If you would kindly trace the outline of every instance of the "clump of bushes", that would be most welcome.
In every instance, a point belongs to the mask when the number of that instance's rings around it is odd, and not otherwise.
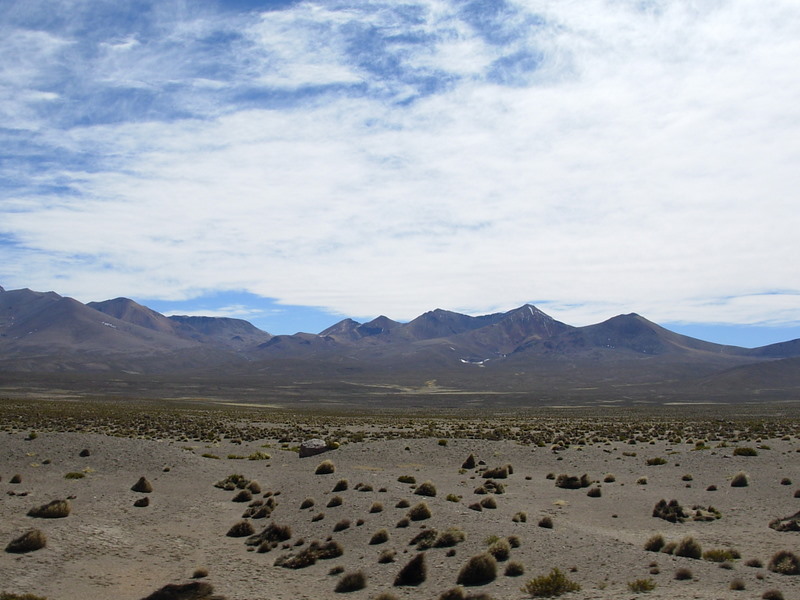
[[[39,518],[65,518],[71,513],[71,506],[69,500],[54,500],[46,504],[32,508],[27,512],[28,516]]]
[[[667,463],[667,460],[662,457],[653,457],[655,458],[650,458],[646,460],[646,465],[649,466],[656,466],[663,465]]]
[[[578,489],[591,486],[591,482],[587,474],[584,474],[579,477],[577,476],[572,476],[565,474],[561,474],[556,477],[555,482],[556,487],[567,489]]]
[[[711,562],[722,563],[738,559],[741,557],[740,553],[734,549],[712,549],[704,552],[702,556],[703,559]]]
[[[645,579],[638,579],[627,583],[627,586],[630,591],[634,593],[646,593],[656,588],[656,583],[652,579],[649,578]]]
[[[677,500],[673,499],[668,502],[664,499],[661,499],[654,507],[652,515],[654,517],[660,518],[673,523],[680,522],[684,522],[689,516],[678,502]]]
[[[560,596],[566,593],[581,590],[580,585],[570,580],[557,568],[553,568],[548,575],[542,575],[529,581],[521,590],[535,597],[553,597]]]
[[[800,574],[800,558],[792,552],[788,551],[780,551],[772,556],[768,564],[768,569],[773,572],[785,575],[796,575]]]

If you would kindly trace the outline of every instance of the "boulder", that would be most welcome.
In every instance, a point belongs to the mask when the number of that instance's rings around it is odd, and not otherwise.
[[[300,458],[309,457],[323,453],[331,449],[324,440],[315,438],[303,441],[300,446],[299,454]]]

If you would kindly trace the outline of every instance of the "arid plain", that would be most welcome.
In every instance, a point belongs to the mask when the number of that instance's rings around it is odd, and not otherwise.
[[[794,403],[775,406],[629,408],[609,411],[543,409],[514,415],[324,414],[252,407],[101,403],[18,399],[2,401],[0,535],[5,545],[33,528],[43,532],[47,546],[33,552],[0,554],[0,592],[61,600],[108,598],[139,600],[168,584],[195,583],[195,596],[162,596],[200,598],[212,586],[216,595],[234,600],[276,600],[331,598],[526,598],[547,588],[526,585],[558,569],[581,589],[567,593],[569,598],[723,598],[800,597],[800,576],[774,571],[792,572],[792,556],[799,551],[798,531],[778,531],[769,524],[800,512],[800,424]],[[468,560],[490,553],[496,574],[457,589],[457,582],[469,583]],[[53,518],[29,517],[28,512],[56,500],[69,500],[69,516]],[[300,459],[298,446],[315,437],[339,448]],[[653,515],[661,499],[681,505],[663,513],[674,522]],[[348,574],[356,574],[351,592],[336,592]],[[405,573],[412,585],[396,585],[400,571],[421,554]],[[144,476],[151,492],[131,490]],[[317,473],[324,460],[333,463],[333,473]],[[779,552],[790,553],[777,567],[769,562]],[[738,473],[746,474],[746,486],[731,485]]]

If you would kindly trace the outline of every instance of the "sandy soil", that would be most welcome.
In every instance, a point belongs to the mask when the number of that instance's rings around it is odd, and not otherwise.
[[[767,527],[770,520],[800,512],[800,439],[761,440],[757,457],[733,456],[732,447],[696,451],[693,444],[629,444],[621,442],[571,447],[555,454],[552,449],[499,441],[451,439],[442,447],[436,439],[372,441],[348,444],[321,456],[300,459],[295,451],[282,450],[276,439],[208,446],[199,443],[130,439],[79,433],[42,433],[31,441],[19,432],[0,435],[0,540],[4,545],[29,528],[40,528],[48,538],[47,548],[26,554],[0,553],[0,592],[34,593],[55,600],[140,599],[169,582],[187,582],[196,568],[205,567],[216,592],[232,600],[288,600],[345,597],[369,600],[386,591],[400,598],[434,598],[456,585],[457,574],[469,557],[485,551],[487,537],[517,535],[522,544],[509,557],[526,568],[522,577],[505,577],[503,562],[495,581],[467,592],[484,592],[497,600],[529,597],[519,589],[530,579],[558,567],[583,588],[567,598],[759,598],[768,589],[781,589],[785,598],[800,598],[800,576],[787,576],[744,565],[749,558],[765,563],[779,549],[800,553],[800,533],[779,533]],[[236,472],[259,482],[263,491],[277,495],[277,506],[269,519],[251,521],[258,532],[270,522],[292,526],[288,547],[259,553],[225,532],[240,519],[248,504],[231,502],[236,492],[215,488],[214,483]],[[392,587],[396,574],[418,551],[408,542],[424,528],[461,528],[467,536],[450,557],[446,547],[426,550],[427,578],[419,587]],[[728,570],[715,563],[644,551],[644,541],[657,532],[672,542],[691,535],[706,548],[736,548],[742,556]],[[467,507],[485,497],[473,492],[484,480],[477,470],[459,471],[470,452],[489,467],[512,464],[514,472],[505,480],[506,493],[496,496],[497,509],[478,512]],[[344,555],[296,571],[274,566],[276,558],[331,536],[344,547]],[[652,516],[653,506],[661,499],[676,499],[685,507],[713,505],[723,516],[712,522],[670,523]],[[548,473],[586,474],[601,482],[608,473],[616,475],[613,483],[601,483],[602,497],[587,497],[587,489],[557,489]],[[27,516],[29,508],[73,495],[71,515],[62,519],[38,519]],[[333,566],[367,574],[367,588],[344,595],[333,592],[340,575],[328,575]],[[428,502],[433,517],[401,529],[395,526],[409,509],[394,506],[400,499]],[[404,474],[436,484],[437,497],[423,498],[397,479]],[[135,508],[133,502],[144,495],[129,489],[143,475],[153,484],[149,507]],[[650,577],[657,585],[648,595],[629,592],[627,582]],[[230,460],[227,454],[248,455],[255,451],[269,452],[271,460]],[[731,488],[729,480],[740,470],[749,473],[749,487]],[[331,475],[313,473],[323,459],[333,460],[337,470]],[[389,531],[388,543],[369,545],[370,536],[382,527]],[[396,562],[379,565],[377,557],[386,549],[397,550]],[[692,571],[692,580],[675,581],[675,570],[684,566]],[[334,494],[332,489],[339,479],[348,479],[350,489]],[[667,465],[646,466],[647,458],[666,457]],[[543,515],[553,518],[552,530],[537,526]],[[343,505],[327,509],[327,501],[338,493]],[[349,518],[351,527],[334,533],[335,523]],[[527,512],[527,523],[511,522],[518,510]],[[744,591],[729,590],[735,577],[744,581]],[[83,479],[67,480],[66,472],[85,472]],[[301,511],[300,503],[313,497],[315,506]],[[383,503],[383,512],[369,512],[375,501]],[[358,483],[370,484],[372,491],[354,490]],[[463,497],[459,502],[447,501],[448,493]],[[9,483],[18,472],[22,483]],[[214,453],[219,461],[201,454]]]

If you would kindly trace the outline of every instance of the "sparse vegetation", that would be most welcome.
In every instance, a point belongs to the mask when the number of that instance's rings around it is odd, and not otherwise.
[[[646,593],[651,591],[656,588],[656,583],[652,579],[648,578],[646,579],[638,579],[628,582],[627,586],[630,591],[634,593]]]

